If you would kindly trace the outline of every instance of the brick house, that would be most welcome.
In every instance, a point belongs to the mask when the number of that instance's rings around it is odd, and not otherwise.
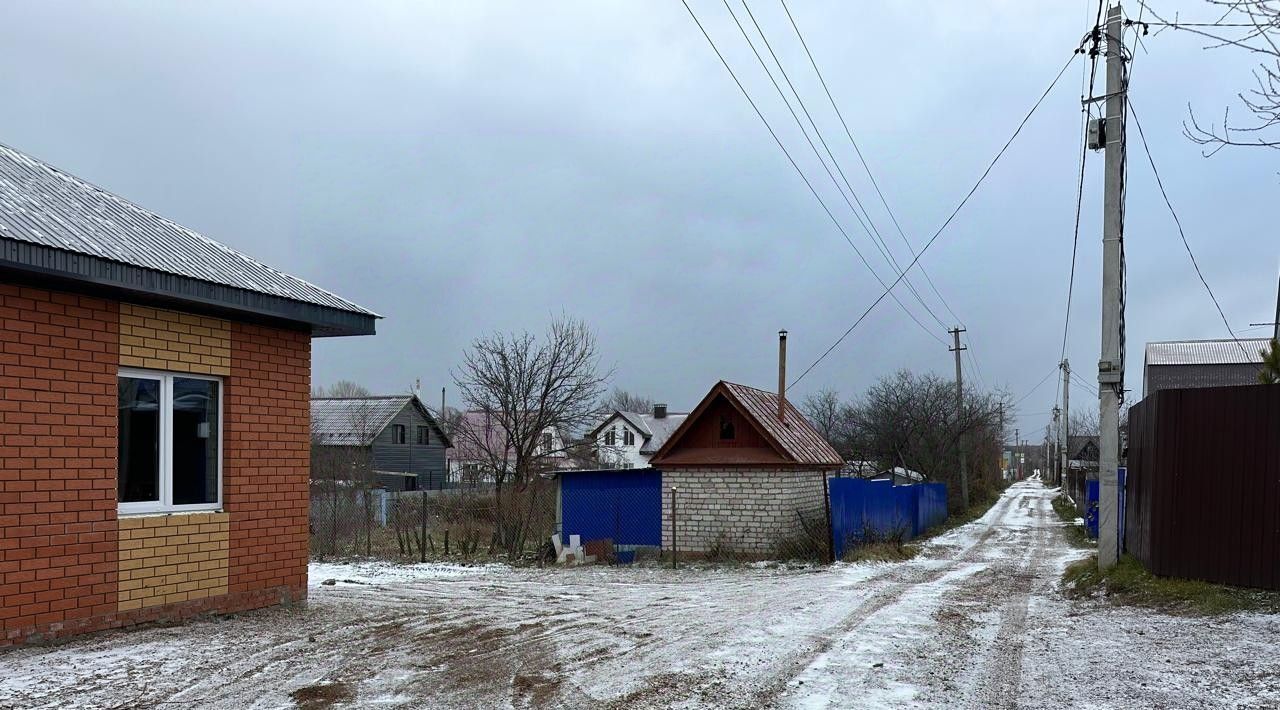
[[[824,478],[845,464],[840,456],[793,404],[778,394],[720,380],[652,458],[651,464],[662,471],[662,548],[671,549],[671,489],[677,488],[677,548],[683,553],[707,553],[714,548],[747,555],[768,556],[776,550],[780,539],[802,532],[800,518],[817,519],[824,515]]]
[[[310,349],[311,337],[373,334],[376,314],[299,279],[288,276],[18,151],[0,145],[0,629],[2,646],[215,611],[230,612],[302,599],[307,594]]]

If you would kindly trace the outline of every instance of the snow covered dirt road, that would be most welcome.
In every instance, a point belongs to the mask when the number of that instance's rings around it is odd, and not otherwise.
[[[102,634],[53,648],[31,648],[0,655],[0,707],[344,707],[524,708],[767,707],[797,708],[952,707],[975,708],[1280,707],[1280,619],[1245,614],[1205,621],[1066,600],[1055,589],[1062,567],[1082,553],[1067,547],[1049,503],[1053,492],[1032,481],[1015,485],[983,519],[934,539],[912,562],[845,565],[797,570],[774,567],[698,570],[580,568],[551,570],[436,565],[312,564],[309,602],[305,608],[259,612],[171,627]]]

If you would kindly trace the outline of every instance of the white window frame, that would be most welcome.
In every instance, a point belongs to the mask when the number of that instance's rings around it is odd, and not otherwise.
[[[218,511],[222,509],[223,497],[223,443],[225,431],[224,402],[226,396],[225,381],[222,377],[188,373],[130,368],[119,368],[117,378],[128,378],[149,379],[160,383],[160,405],[159,501],[122,502],[118,500],[119,471],[117,469],[117,487],[118,515],[130,515]],[[173,449],[172,432],[173,378],[180,378],[218,382],[217,473],[217,500],[212,503],[178,505],[172,504]]]

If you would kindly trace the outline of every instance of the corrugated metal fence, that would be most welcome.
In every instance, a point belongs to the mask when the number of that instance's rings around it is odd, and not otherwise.
[[[1255,386],[1160,390],[1130,409],[1125,545],[1153,574],[1280,590],[1280,386]]]
[[[895,486],[889,481],[874,481],[856,478],[831,478],[829,482],[831,532],[835,559],[843,559],[847,549],[866,541],[893,539],[912,539],[947,518],[947,492],[945,484],[929,483]]]

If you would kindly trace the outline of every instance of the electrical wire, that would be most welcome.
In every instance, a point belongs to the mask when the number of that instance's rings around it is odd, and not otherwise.
[[[828,144],[807,106],[750,8],[746,0],[741,0],[743,7],[778,69],[836,170],[849,194],[857,204],[856,210],[815,149],[815,155],[819,158],[836,188],[888,264],[895,276],[902,271],[892,251],[850,182],[843,168]],[[910,292],[944,331],[947,326],[920,295],[909,277],[904,282]],[[771,72],[755,50],[754,44],[742,27],[726,0],[722,0],[766,72],[773,79]],[[791,103],[774,80],[775,87],[789,108]],[[807,132],[792,109],[793,116],[808,140]]]
[[[871,265],[864,255],[854,242],[843,225],[836,217],[819,194],[814,186],[780,138],[761,110],[745,87],[686,0],[681,1],[691,17],[731,77],[786,157],[792,166],[797,172],[829,218],[862,262],[888,294],[901,279],[901,275],[892,285],[886,285],[884,281]],[[914,322],[923,330],[941,344],[947,344],[940,337],[922,323],[901,301],[897,296],[893,294],[893,299]],[[816,154],[817,150],[805,131],[805,136]],[[734,15],[734,19],[745,36],[745,30]],[[763,58],[756,52],[757,57],[763,65]],[[765,70],[773,81],[772,74]],[[781,92],[775,80],[774,85]],[[751,46],[754,53],[754,45]],[[824,169],[827,164],[823,163]]]
[[[913,257],[917,256],[915,249],[906,235],[896,215],[890,206],[849,127],[808,45],[785,0],[779,0],[796,35],[801,44],[818,79],[855,152],[879,199],[900,237]],[[965,327],[963,320],[955,312],[941,293],[923,265],[919,269],[934,293],[947,311],[956,321],[960,327]]]
[[[844,341],[847,337],[885,297],[889,292],[921,258],[942,234],[975,193],[1042,103],[1059,81],[1079,53],[1077,48],[1039,97],[995,156],[965,196],[904,270],[902,275],[883,293],[873,301],[845,332],[795,379],[786,389],[793,387],[807,375]]]
[[[1178,230],[1184,248],[1199,279],[1214,305],[1223,323],[1231,337],[1245,356],[1247,360],[1251,361],[1252,357],[1245,346],[1240,341],[1230,324],[1216,296],[1204,277],[1197,260],[1189,244],[1179,217],[1171,203],[1149,148],[1142,126],[1131,101],[1126,97],[1129,112],[1133,116],[1143,148],[1156,181],[1157,186]]]
[[[1028,398],[1036,391],[1053,375],[1058,371],[1058,365],[1055,364],[1053,368],[1033,387],[1024,395],[1010,405],[1010,408],[1016,408],[1017,405]]]

